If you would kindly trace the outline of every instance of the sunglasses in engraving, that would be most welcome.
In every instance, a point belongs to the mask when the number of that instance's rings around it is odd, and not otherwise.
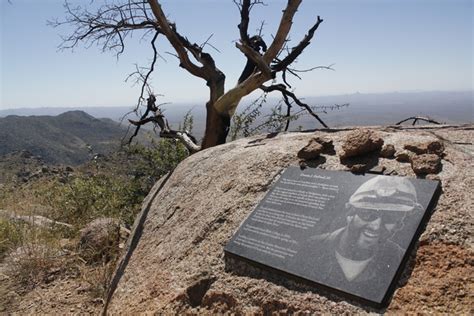
[[[395,223],[399,221],[403,218],[403,212],[394,211],[378,210],[370,209],[354,208],[354,213],[358,215],[358,217],[365,221],[366,221],[370,222],[379,219],[377,218],[381,218],[384,223]]]

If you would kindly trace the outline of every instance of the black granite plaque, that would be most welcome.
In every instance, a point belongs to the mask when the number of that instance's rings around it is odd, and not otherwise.
[[[289,167],[239,228],[225,248],[226,255],[236,256],[318,284],[342,294],[346,294],[377,306],[385,305],[393,290],[397,277],[400,273],[409,253],[420,233],[420,227],[429,214],[437,199],[440,186],[438,181],[379,175],[355,175],[348,172],[323,170],[310,168],[303,170],[297,167]]]

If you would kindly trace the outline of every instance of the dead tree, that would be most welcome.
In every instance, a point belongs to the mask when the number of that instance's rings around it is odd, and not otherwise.
[[[160,129],[160,137],[164,138],[168,138],[179,139],[186,147],[191,154],[200,150],[200,146],[197,145],[197,140],[187,131],[177,131],[170,128],[168,122],[160,109],[156,104],[156,98],[152,93],[147,99],[147,107],[145,113],[141,116],[140,120],[136,121],[129,119],[130,124],[135,125],[135,131],[128,141],[129,145],[133,139],[138,133],[142,125],[146,124],[151,122],[157,125]],[[153,114],[152,116],[148,116],[151,111]]]
[[[245,56],[246,64],[235,86],[227,91],[224,90],[225,75],[217,66],[211,54],[203,50],[210,45],[192,43],[188,38],[179,32],[176,24],[169,21],[158,0],[123,0],[104,3],[95,13],[81,7],[71,7],[66,3],[67,16],[65,20],[52,22],[52,26],[69,25],[75,26],[73,33],[63,38],[62,48],[73,48],[84,42],[86,46],[97,45],[103,50],[113,50],[119,55],[124,51],[126,40],[132,32],[142,32],[144,36],[152,35],[151,45],[153,52],[153,60],[146,72],[138,68],[136,74],[141,84],[141,93],[138,99],[136,110],[145,103],[145,92],[151,95],[150,76],[154,70],[156,61],[159,56],[155,43],[158,36],[164,37],[174,49],[174,54],[179,60],[179,66],[192,75],[203,79],[209,90],[209,99],[206,105],[206,126],[201,148],[188,137],[192,147],[196,150],[225,143],[229,130],[231,119],[242,98],[259,89],[266,93],[275,92],[281,94],[290,114],[293,103],[306,110],[322,125],[328,127],[313,110],[310,106],[302,102],[291,89],[286,76],[291,75],[300,78],[298,72],[309,71],[319,68],[331,69],[331,66],[322,66],[304,70],[293,69],[292,65],[310,43],[323,20],[318,15],[306,34],[296,46],[289,47],[289,33],[296,13],[303,0],[288,0],[282,14],[278,27],[269,46],[259,34],[251,36],[248,31],[250,19],[250,11],[256,5],[262,4],[261,0],[233,0],[240,12],[240,21],[238,28],[240,37],[235,45]],[[147,107],[146,115],[136,122],[138,127],[147,122],[156,122],[160,127],[162,136],[182,138],[188,136],[184,132],[172,131],[166,127],[165,119]],[[146,118],[150,110],[156,115]],[[164,125],[160,125],[160,119]]]

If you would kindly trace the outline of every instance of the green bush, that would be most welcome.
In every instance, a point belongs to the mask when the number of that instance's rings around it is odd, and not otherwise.
[[[72,179],[64,183],[56,181],[42,187],[36,194],[42,205],[46,205],[49,210],[48,217],[74,225],[78,228],[99,217],[110,217],[117,218],[130,225],[133,223],[135,216],[139,211],[143,200],[153,185],[158,179],[171,170],[188,155],[186,148],[179,143],[172,140],[165,139],[157,142],[153,142],[152,147],[147,147],[136,145],[126,150],[126,157],[112,163],[113,169],[99,166],[96,171],[77,175]]]
[[[137,164],[133,167],[137,177],[142,177],[144,176],[153,178],[155,181],[177,166],[179,163],[189,155],[188,150],[178,141],[170,139],[162,139],[158,141],[152,140],[152,143],[150,147],[146,147],[142,145],[135,145],[128,149],[128,153],[132,156],[138,157]]]
[[[52,214],[54,219],[72,224],[80,228],[97,217],[112,217],[121,219],[126,223],[131,224],[143,198],[143,193],[138,181],[127,182],[117,177],[99,174],[90,176],[81,176],[64,185],[59,183],[50,190],[50,195],[49,202],[52,209]]]

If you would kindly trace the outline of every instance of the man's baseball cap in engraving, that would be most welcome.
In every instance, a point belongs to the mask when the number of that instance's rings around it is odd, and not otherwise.
[[[417,197],[415,188],[408,178],[399,177],[381,176],[376,176],[361,185],[350,198],[348,204],[354,207],[358,208],[378,210],[397,211],[405,212],[413,210],[417,205]]]

